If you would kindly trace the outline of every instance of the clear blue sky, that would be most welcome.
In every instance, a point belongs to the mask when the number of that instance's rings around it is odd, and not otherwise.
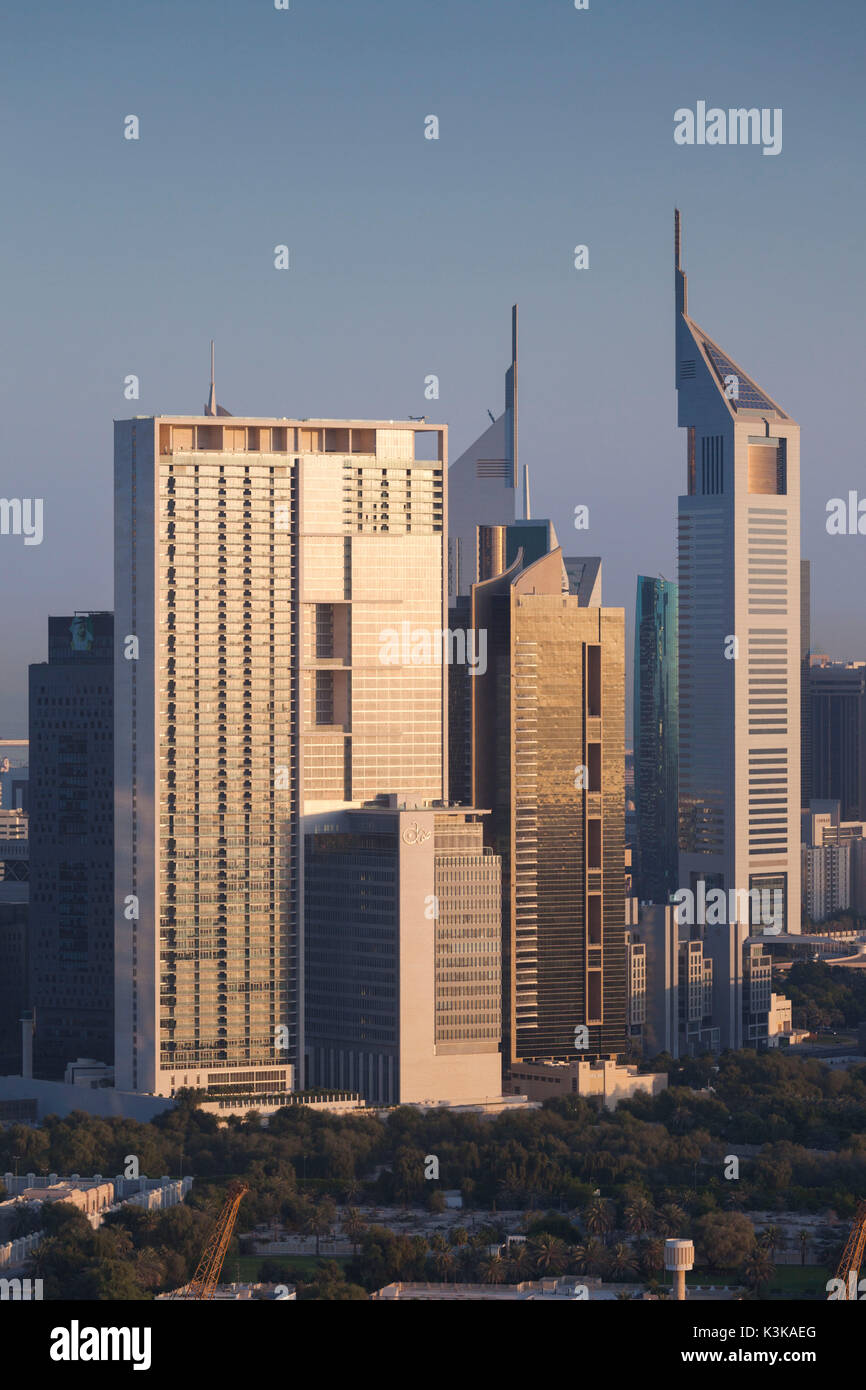
[[[633,608],[636,573],[674,575],[675,501],[685,482],[684,440],[675,427],[672,325],[672,207],[683,208],[691,313],[802,425],[803,553],[814,562],[814,645],[842,657],[866,657],[863,609],[866,537],[827,537],[826,499],[866,486],[860,427],[862,360],[866,6],[859,0],[592,0],[586,13],[564,0],[295,0],[285,13],[268,0],[52,0],[34,5],[9,0],[0,23],[3,309],[0,495],[45,498],[45,539],[40,547],[0,537],[3,659],[0,665],[0,735],[26,733],[26,663],[45,658],[48,613],[112,605],[112,419],[138,413],[199,412],[207,395],[209,338],[216,337],[218,398],[234,413],[390,417],[426,413],[450,424],[453,459],[501,408],[513,300],[521,309],[521,460],[532,464],[534,514],[553,517],[567,550],[603,555],[605,602]],[[673,110],[696,104],[783,108],[783,152],[773,159],[756,148],[676,147]],[[590,505],[591,531],[573,532],[575,504]],[[292,270],[273,270],[273,246],[290,245]],[[590,245],[590,271],[573,270],[574,244]],[[122,398],[127,373],[141,377],[140,402]],[[426,374],[440,376],[439,403],[424,401]],[[140,117],[140,141],[123,140],[125,115]],[[440,140],[423,139],[425,115],[439,116]]]

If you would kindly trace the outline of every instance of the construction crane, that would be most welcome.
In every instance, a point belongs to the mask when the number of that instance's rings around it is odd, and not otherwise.
[[[174,1293],[173,1298],[187,1300],[213,1300],[223,1263],[233,1231],[241,1201],[248,1190],[248,1184],[237,1182],[230,1184],[225,1201],[213,1230],[209,1237],[192,1280]]]
[[[837,1289],[841,1284],[841,1290],[835,1295],[838,1300],[858,1301],[858,1284],[860,1272],[866,1250],[866,1198],[858,1203],[855,1221],[844,1250],[837,1274]]]

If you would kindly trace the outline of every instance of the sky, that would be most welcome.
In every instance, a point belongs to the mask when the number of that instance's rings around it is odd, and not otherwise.
[[[112,420],[136,414],[200,413],[208,392],[210,338],[216,339],[218,400],[234,414],[390,418],[424,414],[448,425],[452,460],[502,411],[512,302],[520,305],[520,461],[531,466],[533,515],[553,518],[566,552],[602,555],[604,603],[626,608],[630,634],[637,573],[675,575],[676,498],[685,488],[685,432],[677,431],[673,365],[673,206],[682,208],[690,314],[801,425],[802,553],[813,566],[813,647],[841,659],[866,659],[866,536],[827,535],[827,501],[866,487],[859,427],[862,367],[866,5],[856,0],[726,0],[725,5],[664,0],[530,0],[294,0],[282,11],[270,0],[47,0],[37,5],[8,0],[0,24],[0,244],[5,272],[0,367],[0,496],[43,499],[43,543],[0,535],[0,738],[26,736],[27,663],[46,659],[48,614],[112,607]],[[760,147],[676,145],[673,112],[697,105],[783,109],[782,153],[766,157]],[[576,505],[590,507],[590,530],[573,531]],[[289,246],[290,269],[274,269],[274,246]],[[575,245],[589,246],[589,269],[574,269]],[[140,400],[123,398],[128,375],[140,377]],[[424,399],[427,375],[439,376],[439,401]],[[124,139],[126,116],[139,117],[139,140]],[[439,119],[439,140],[424,139],[428,115]]]

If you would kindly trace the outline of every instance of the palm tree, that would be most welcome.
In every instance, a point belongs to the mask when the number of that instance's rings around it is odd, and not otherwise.
[[[667,1237],[675,1237],[681,1235],[687,1224],[688,1218],[684,1209],[676,1203],[667,1203],[661,1209],[659,1216],[659,1227],[663,1235]]]
[[[437,1273],[443,1282],[449,1282],[449,1277],[454,1273],[456,1266],[456,1259],[452,1250],[447,1249],[435,1251],[433,1258],[433,1263]]]
[[[361,1193],[362,1189],[362,1184],[354,1177],[344,1183],[344,1197],[347,1203],[354,1205]]]
[[[583,1248],[583,1256],[585,1271],[589,1274],[596,1277],[603,1276],[607,1271],[610,1261],[610,1253],[601,1240],[593,1238],[586,1242]]]
[[[614,1228],[614,1216],[610,1202],[602,1198],[594,1198],[587,1207],[583,1219],[587,1230],[594,1236],[601,1236],[603,1242],[608,1232]]]
[[[481,1279],[484,1284],[499,1284],[504,1282],[506,1271],[506,1264],[501,1255],[495,1254],[489,1256],[481,1262],[480,1269]]]
[[[610,1270],[615,1278],[628,1273],[634,1273],[637,1267],[634,1253],[630,1247],[623,1242],[618,1242],[610,1252]]]
[[[330,1199],[325,1199],[309,1211],[305,1217],[304,1228],[307,1233],[315,1236],[317,1258],[320,1253],[320,1237],[331,1235],[335,1213]]]
[[[627,1203],[624,1213],[624,1218],[626,1229],[635,1234],[640,1234],[653,1229],[657,1219],[652,1202],[645,1195],[638,1195]]]
[[[651,1275],[663,1268],[664,1250],[664,1244],[662,1240],[655,1238],[643,1242],[640,1248],[640,1264],[646,1274]]]
[[[532,1244],[535,1266],[539,1273],[549,1275],[562,1273],[569,1261],[568,1247],[562,1239],[544,1231]]]
[[[512,1245],[508,1257],[507,1262],[509,1277],[513,1282],[519,1283],[530,1278],[535,1271],[533,1253],[529,1246],[528,1242],[521,1242]]]
[[[781,1244],[781,1235],[780,1228],[773,1224],[771,1224],[758,1235],[759,1242],[768,1252],[771,1258],[774,1257],[776,1250]]]
[[[746,1281],[750,1288],[756,1291],[771,1280],[775,1272],[775,1267],[766,1248],[757,1243],[746,1260],[744,1267],[744,1274]]]
[[[348,1236],[352,1243],[354,1255],[357,1256],[358,1245],[361,1237],[367,1228],[366,1223],[363,1219],[359,1210],[353,1206],[344,1209],[341,1223],[344,1234]]]

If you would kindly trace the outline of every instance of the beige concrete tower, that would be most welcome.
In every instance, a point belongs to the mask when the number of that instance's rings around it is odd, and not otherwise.
[[[265,1105],[294,1084],[303,1033],[303,818],[332,808],[355,805],[395,786],[430,800],[445,796],[444,667],[415,661],[411,644],[397,641],[395,654],[383,661],[383,634],[444,628],[446,431],[423,423],[235,418],[217,407],[213,390],[205,416],[125,420],[116,424],[116,695],[115,710],[116,1058],[118,1087],[164,1094],[192,1085],[219,1097],[253,1097]]]

